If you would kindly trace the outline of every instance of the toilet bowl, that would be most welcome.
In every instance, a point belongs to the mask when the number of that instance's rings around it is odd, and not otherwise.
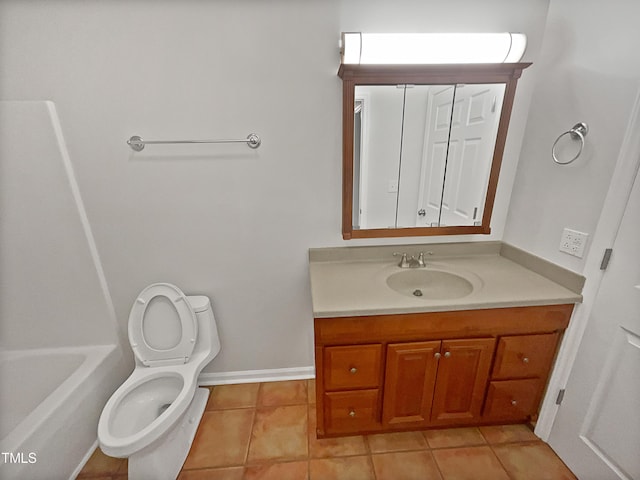
[[[197,388],[197,379],[200,372],[219,352],[220,344],[215,321],[208,296],[187,296],[175,286],[167,283],[156,283],[145,288],[138,296],[130,312],[128,328],[129,340],[135,355],[135,370],[111,397],[103,409],[98,426],[98,438],[101,450],[107,455],[121,458],[128,457],[129,478],[133,480],[175,480],[186,458],[208,398],[209,389]]]

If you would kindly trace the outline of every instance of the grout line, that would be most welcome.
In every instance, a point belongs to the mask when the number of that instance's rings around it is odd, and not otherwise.
[[[253,410],[253,414],[251,423],[251,427],[244,457],[243,466],[245,471],[248,461],[248,456],[250,449],[253,437],[253,433],[255,426],[257,414],[257,405]],[[256,402],[257,404],[257,400],[256,398]]]
[[[429,453],[436,467],[437,471],[440,476],[441,480],[444,479],[445,479],[445,477],[441,469],[439,464],[438,464],[437,460],[433,454],[433,453],[430,449]]]
[[[489,446],[493,454],[497,459],[499,463],[508,476],[510,480],[516,480],[514,477],[506,467],[500,458],[494,450],[493,445],[490,444]]]
[[[375,469],[375,465],[373,461],[372,454],[368,454],[370,455],[367,455],[368,462],[370,466],[371,470],[373,474],[373,479],[376,480],[377,478],[377,474]]]

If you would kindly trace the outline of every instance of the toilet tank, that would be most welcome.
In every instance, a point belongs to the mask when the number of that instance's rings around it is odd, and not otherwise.
[[[211,306],[210,299],[206,296],[198,295],[186,296],[196,316],[198,323],[198,338],[194,353],[199,351],[210,350],[209,357],[209,361],[215,357],[219,353],[221,346],[216,321]]]

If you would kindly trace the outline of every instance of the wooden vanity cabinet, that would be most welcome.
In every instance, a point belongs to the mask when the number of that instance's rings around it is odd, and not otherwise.
[[[406,430],[432,427],[465,426],[506,422],[524,422],[537,414],[562,332],[567,326],[574,305],[528,307],[352,317],[315,318],[317,433],[319,437]]]
[[[493,338],[485,339],[464,339],[426,342],[391,344],[387,345],[386,370],[384,388],[382,425],[408,425],[417,426],[466,424],[472,421],[479,421],[481,417],[481,410],[495,342]]]

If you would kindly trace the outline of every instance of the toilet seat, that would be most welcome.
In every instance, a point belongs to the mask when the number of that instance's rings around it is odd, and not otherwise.
[[[136,356],[145,366],[157,366],[183,364],[187,362],[193,351],[198,334],[196,316],[185,295],[178,287],[167,283],[156,283],[145,288],[138,296],[131,309],[128,326],[129,341]],[[164,331],[162,327],[154,323],[152,318],[146,318],[147,310],[152,301],[155,297],[164,297],[169,301],[175,310],[176,320],[180,322],[181,338],[175,345],[165,349],[160,349],[152,347],[147,340],[148,336],[144,333],[153,332],[154,339],[166,339],[171,334]]]

